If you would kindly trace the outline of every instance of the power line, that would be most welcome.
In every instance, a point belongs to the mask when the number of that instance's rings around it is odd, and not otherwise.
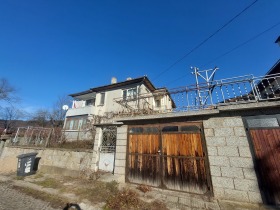
[[[222,54],[211,61],[201,66],[204,67],[205,67],[205,66],[210,64],[215,61],[229,54],[235,50],[236,50],[241,47],[252,41],[256,39],[267,32],[271,30],[277,26],[280,25],[280,22],[277,23],[272,26],[268,28],[262,32],[252,37],[246,41],[240,44],[228,51]],[[189,74],[186,74],[166,84],[167,85],[179,80],[180,79],[183,77],[185,77]]]
[[[264,31],[252,37],[246,41],[240,44],[228,51],[217,57],[211,61],[201,66],[204,67],[205,67],[205,66],[210,64],[215,61],[221,58],[230,53],[239,48],[256,39],[265,33],[271,30],[277,26],[280,25],[280,22],[279,22],[275,24]]]
[[[157,79],[162,75],[168,71],[192,53],[204,44],[210,39],[214,36],[224,28],[227,26],[243,13],[255,4],[258,0],[253,1],[251,4],[246,7],[240,12],[231,19],[221,27],[213,33],[203,41],[193,48],[187,53],[180,58],[178,59],[172,64],[162,72],[156,76],[153,80],[155,81]]]

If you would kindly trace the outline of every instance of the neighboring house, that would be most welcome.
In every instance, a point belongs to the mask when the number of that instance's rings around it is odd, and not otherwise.
[[[165,88],[155,88],[147,76],[137,78],[135,79],[127,78],[126,81],[118,82],[116,78],[112,77],[111,84],[103,86],[92,88],[88,90],[69,95],[74,99],[71,108],[67,111],[64,125],[64,129],[66,133],[66,137],[69,139],[84,139],[89,138],[90,133],[85,133],[89,121],[95,124],[112,122],[114,118],[124,115],[131,114],[135,114],[161,112],[168,112],[175,108],[175,105],[170,96]]]
[[[260,78],[262,79],[257,83],[256,90],[260,95],[262,99],[279,97],[280,95],[280,59],[279,59],[270,70],[266,73],[264,78]]]

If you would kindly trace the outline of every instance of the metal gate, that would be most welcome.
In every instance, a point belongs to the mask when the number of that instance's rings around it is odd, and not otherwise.
[[[280,141],[280,131],[279,122],[280,116],[275,115],[273,116],[268,116],[250,117],[246,119],[247,129],[250,137],[254,155],[254,160],[258,178],[260,190],[266,204],[280,205]]]
[[[102,129],[102,140],[100,148],[99,159],[99,170],[101,170],[109,172],[113,172],[114,166],[115,153],[116,147],[116,143],[117,127],[115,126],[107,126]]]
[[[144,184],[174,190],[204,194],[211,191],[211,186],[210,177],[205,145],[202,139],[202,131],[200,123],[178,123],[174,124],[149,125],[141,126],[130,126],[128,131],[127,176],[127,181],[134,183]]]

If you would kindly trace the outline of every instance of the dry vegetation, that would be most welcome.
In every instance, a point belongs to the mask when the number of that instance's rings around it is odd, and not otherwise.
[[[51,188],[58,189],[63,187],[63,184],[59,181],[55,179],[51,178],[47,178],[41,181],[35,181],[34,183],[41,186],[45,188]]]
[[[48,145],[48,148],[56,148],[73,149],[91,149],[92,151],[94,144],[94,142],[89,140],[78,140],[76,141],[66,142],[66,141],[58,143],[59,142],[54,142]]]
[[[143,184],[141,184],[137,186],[137,189],[145,193],[151,191],[151,187]]]
[[[154,201],[155,202],[149,203],[143,201],[139,198],[139,194],[133,190],[124,188],[116,194],[110,196],[104,208],[107,210],[120,210],[133,209],[152,210],[156,210],[160,209],[163,210],[167,210],[166,206],[162,203]]]
[[[81,201],[85,199],[89,201],[94,204],[104,203],[104,210],[119,210],[132,209],[155,210],[160,209],[167,210],[165,204],[156,201],[149,203],[143,201],[140,196],[135,190],[124,188],[120,190],[119,185],[116,181],[106,182],[98,181],[100,180],[86,179],[81,177],[77,178],[69,177],[65,177],[59,176],[55,177],[45,176],[39,173],[32,177],[33,180],[32,183],[39,185],[45,188],[50,188],[57,189],[61,194],[68,193],[75,194],[77,197],[77,201]],[[49,195],[45,193],[39,193],[35,190],[22,188],[18,188],[19,190],[36,198],[48,201],[52,204],[53,207],[59,208],[63,205],[65,206],[67,202],[66,199],[62,199],[57,196],[53,195]],[[140,185],[137,189],[143,192],[147,192],[151,190],[151,188],[145,185]]]

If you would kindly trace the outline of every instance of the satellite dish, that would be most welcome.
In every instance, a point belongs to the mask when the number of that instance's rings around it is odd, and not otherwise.
[[[62,108],[64,110],[68,110],[69,109],[68,105],[63,105]]]

